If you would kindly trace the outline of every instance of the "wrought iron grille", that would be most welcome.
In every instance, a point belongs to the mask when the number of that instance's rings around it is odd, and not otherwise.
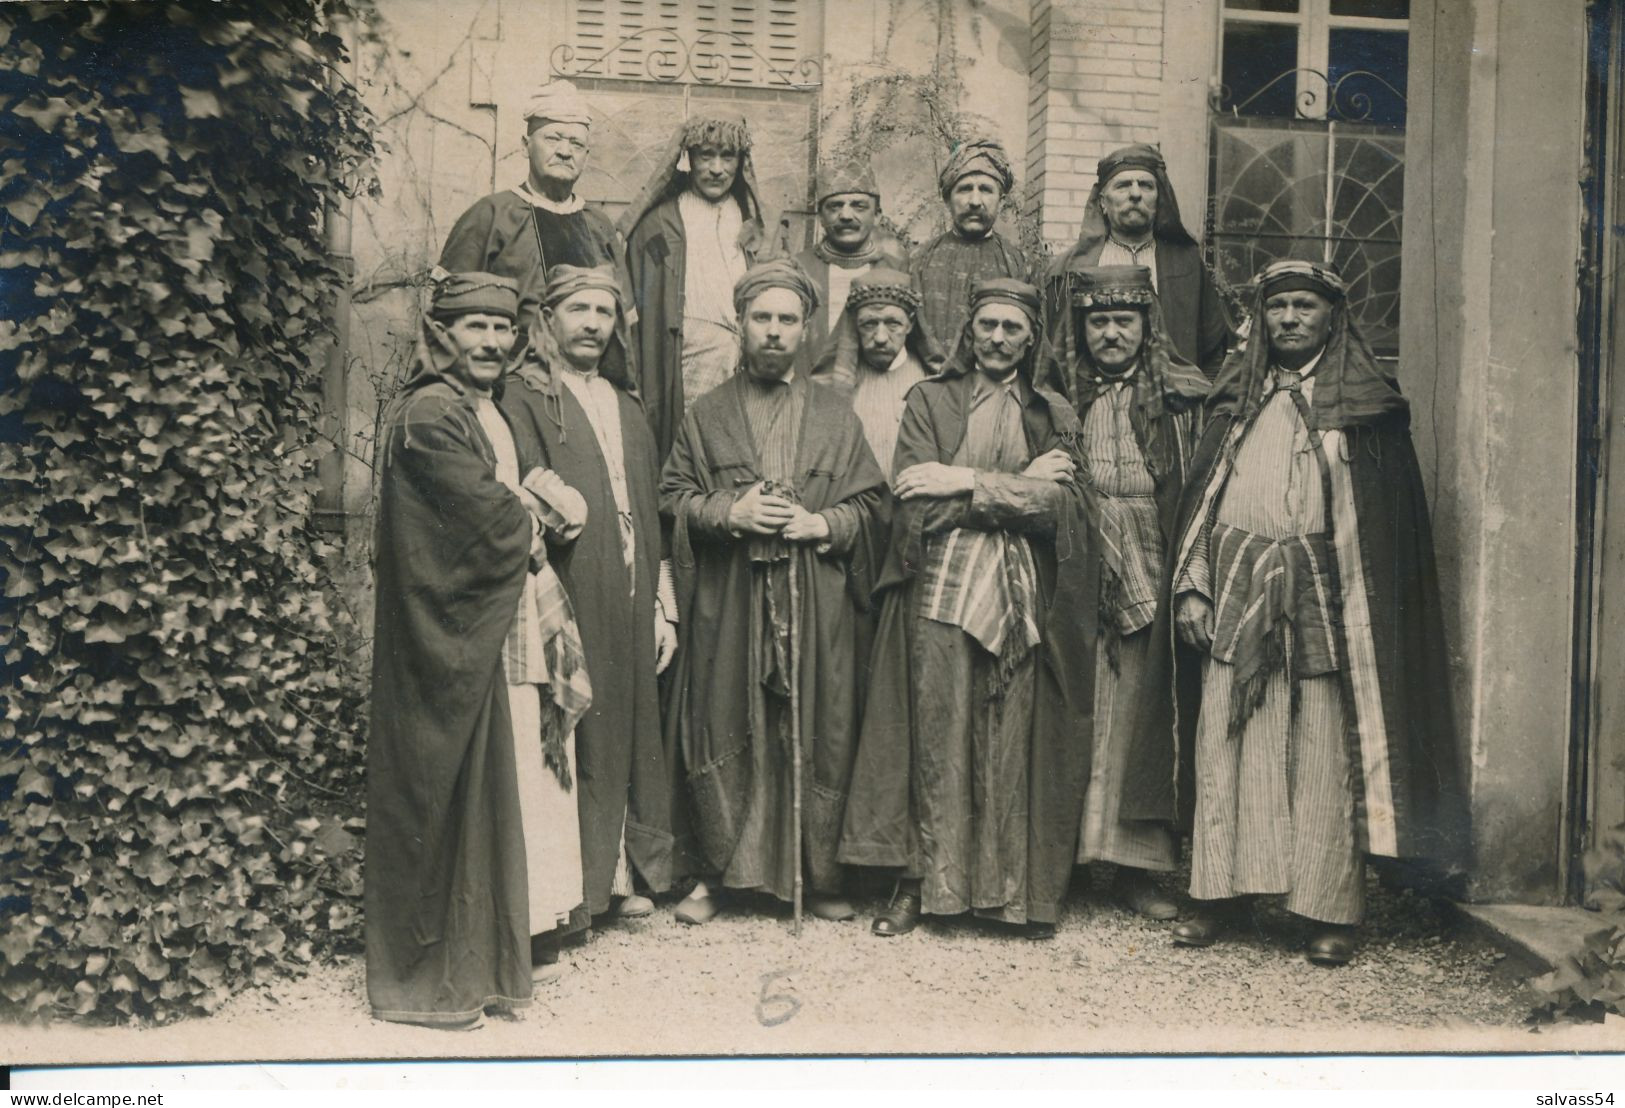
[[[691,41],[672,28],[651,25],[608,45],[596,48],[561,42],[550,52],[550,66],[553,76],[637,79],[659,82],[813,90],[822,83],[821,63],[815,58],[805,57],[785,66],[761,54],[748,38],[731,31],[713,29],[699,33]]]
[[[1397,354],[1403,198],[1404,134],[1401,129],[1346,120],[1348,115],[1370,115],[1371,102],[1340,91],[1341,83],[1326,82],[1326,119],[1302,118],[1303,109],[1320,107],[1298,99],[1298,118],[1252,118],[1223,108],[1222,96],[1214,98],[1210,149],[1211,184],[1205,241],[1210,263],[1225,286],[1239,290],[1267,263],[1285,257],[1310,257],[1336,264],[1348,284],[1350,313],[1378,353]],[[1276,79],[1302,78],[1299,70]]]

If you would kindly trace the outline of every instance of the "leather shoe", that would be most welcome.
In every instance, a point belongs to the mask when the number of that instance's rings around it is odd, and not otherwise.
[[[806,909],[815,917],[823,920],[839,922],[852,920],[856,915],[856,911],[850,901],[843,897],[834,895],[823,895],[813,894],[806,899]]]
[[[650,898],[635,894],[621,898],[615,910],[616,917],[623,919],[629,919],[645,917],[652,914],[655,910],[655,905]]]
[[[1329,925],[1312,937],[1306,947],[1307,958],[1313,964],[1331,967],[1346,965],[1352,958],[1357,947],[1353,927],[1344,925]]]
[[[1036,921],[1028,921],[1023,928],[1023,937],[1029,940],[1036,941],[1053,940],[1056,935],[1056,925],[1052,923]]]
[[[922,898],[917,892],[899,891],[894,896],[889,906],[875,916],[871,929],[873,934],[885,937],[897,936],[910,932],[918,925]]]
[[[677,905],[674,912],[675,918],[680,922],[692,925],[702,925],[708,922],[718,914],[719,908],[716,898],[712,895],[698,896],[692,892]]]
[[[1160,889],[1145,871],[1121,866],[1113,883],[1113,896],[1122,907],[1141,916],[1158,921],[1169,921],[1179,918],[1179,906]]]
[[[1209,947],[1228,935],[1236,921],[1236,909],[1214,906],[1210,906],[1198,910],[1191,918],[1176,925],[1169,931],[1173,942],[1178,945],[1201,948]]]

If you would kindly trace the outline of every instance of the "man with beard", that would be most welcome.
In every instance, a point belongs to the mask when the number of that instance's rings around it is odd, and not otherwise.
[[[997,141],[977,140],[956,146],[939,176],[939,187],[951,219],[951,228],[918,250],[908,266],[923,299],[922,313],[929,335],[952,343],[964,328],[971,288],[978,281],[1000,278],[1027,280],[1031,264],[1021,248],[994,229],[1000,211],[1014,183],[1008,157]]]
[[[594,704],[579,725],[579,819],[585,897],[588,911],[636,918],[653,912],[653,902],[633,888],[635,874],[650,892],[665,892],[672,878],[671,786],[663,751],[656,675],[668,665],[676,644],[676,602],[662,548],[657,494],[658,468],[653,440],[621,357],[609,356],[622,340],[621,291],[613,269],[555,266],[541,297],[539,355],[509,377],[501,405],[512,423],[521,459],[551,472],[585,499],[586,522],[575,535],[549,535],[551,558],[575,607],[587,663],[595,678]]]
[[[933,348],[919,319],[921,299],[907,274],[890,268],[876,268],[853,281],[828,350],[813,371],[813,379],[847,395],[863,426],[865,437],[877,462],[886,471],[890,466],[906,397],[911,387],[928,376],[927,361]]]
[[[621,264],[622,244],[611,222],[599,212],[588,208],[574,189],[586,166],[591,147],[591,116],[586,102],[572,83],[561,79],[544,84],[525,107],[526,133],[525,148],[530,165],[526,182],[480,199],[457,220],[444,246],[439,264],[445,271],[487,271],[514,279],[520,290],[519,325],[521,340],[530,332],[549,268],[562,264],[583,267]]]
[[[1044,285],[1049,326],[1068,312],[1071,275],[1088,266],[1133,265],[1148,267],[1174,351],[1185,361],[1198,365],[1210,379],[1217,374],[1233,336],[1226,304],[1202,258],[1200,247],[1184,226],[1162,156],[1155,146],[1136,144],[1112,152],[1099,160],[1095,185],[1090,194],[1078,242],[1051,266]]]
[[[712,877],[699,883],[677,909],[677,919],[698,925],[715,916],[720,888],[759,890],[785,901],[794,900],[805,872],[811,913],[827,920],[851,919],[836,850],[857,728],[855,642],[867,578],[862,556],[885,481],[864,440],[863,428],[844,399],[794,369],[806,317],[817,305],[815,288],[796,262],[782,259],[752,267],[733,292],[744,339],[741,370],[696,403],[683,421],[661,479],[662,514],[670,522],[682,617],[672,714],[691,790],[695,822]]]
[[[899,268],[906,266],[904,251],[894,238],[879,227],[880,198],[872,171],[867,164],[847,164],[821,169],[817,181],[816,213],[823,233],[819,241],[796,257],[816,285],[824,309],[811,313],[802,345],[802,366],[812,366],[827,355],[830,337],[835,329],[853,282],[878,265]]]
[[[1191,894],[1203,909],[1173,931],[1177,944],[1208,947],[1236,925],[1247,896],[1284,893],[1286,909],[1313,922],[1306,955],[1314,963],[1337,967],[1350,961],[1364,904],[1364,854],[1452,862],[1464,856],[1466,833],[1429,518],[1409,428],[1409,404],[1369,350],[1348,313],[1343,280],[1329,265],[1288,259],[1266,267],[1257,278],[1251,340],[1216,385],[1173,532],[1175,621],[1181,639],[1207,654],[1195,734],[1140,745],[1124,790],[1124,817],[1174,820],[1194,793]]]
[[[634,301],[642,314],[637,338],[638,390],[655,437],[659,459],[664,460],[686,411],[697,399],[730,377],[737,364],[740,336],[729,293],[764,246],[765,226],[751,162],[749,130],[743,118],[696,116],[680,126],[654,175],[617,224],[627,238],[627,263]]]
[[[474,1027],[486,1006],[521,1007],[531,1002],[532,964],[557,960],[548,949],[580,909],[582,885],[572,773],[575,725],[592,696],[569,602],[545,558],[541,526],[572,527],[580,502],[546,473],[528,475],[540,496],[521,486],[514,439],[492,399],[513,342],[519,294],[512,280],[470,272],[445,278],[423,323],[415,373],[386,412],[380,450],[372,732],[367,746],[366,953],[369,998],[375,1018],[449,1028]]]
[[[1022,926],[1032,938],[1052,938],[1072,867],[1089,761],[1088,714],[1098,577],[1090,572],[1082,491],[1076,479],[1078,419],[1064,398],[1033,380],[1039,326],[1037,289],[1017,281],[997,279],[976,283],[956,352],[941,374],[915,386],[908,396],[894,458],[896,507],[878,590],[883,599],[865,714],[842,842],[842,858],[903,873],[892,903],[874,919],[873,933],[889,937],[913,930],[921,912],[946,915],[966,913]]]
[[[1079,267],[1071,273],[1072,303],[1057,324],[1059,370],[1081,420],[1082,479],[1099,537],[1100,617],[1095,666],[1092,770],[1084,808],[1077,862],[1115,862],[1114,899],[1133,912],[1157,920],[1175,919],[1179,908],[1154,882],[1147,871],[1171,871],[1177,862],[1177,842],[1168,824],[1125,821],[1118,816],[1123,770],[1132,745],[1155,740],[1174,723],[1166,604],[1159,605],[1165,552],[1209,385],[1205,375],[1175,354],[1163,326],[1149,271],[1141,266]],[[1152,631],[1160,613],[1163,634]]]

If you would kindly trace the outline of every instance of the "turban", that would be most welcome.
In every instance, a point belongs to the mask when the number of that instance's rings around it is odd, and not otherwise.
[[[970,318],[974,319],[977,310],[984,304],[992,302],[1012,304],[1024,312],[1035,327],[1038,323],[1040,310],[1040,297],[1038,288],[1024,282],[1009,278],[993,278],[976,282],[972,287],[969,300]]]
[[[708,144],[724,149],[730,149],[742,154],[748,152],[752,144],[747,121],[742,116],[720,115],[691,117],[684,124],[681,137],[681,145],[684,150]]]
[[[1336,269],[1328,264],[1296,259],[1285,259],[1270,264],[1260,271],[1254,282],[1261,299],[1280,292],[1299,290],[1313,291],[1332,301],[1342,300],[1346,291],[1345,283]]]
[[[543,84],[525,105],[524,116],[529,131],[534,131],[547,121],[590,126],[591,116],[586,102],[572,82],[560,79]]]
[[[1128,169],[1141,169],[1160,176],[1166,172],[1165,162],[1157,147],[1146,144],[1135,144],[1115,150],[1098,160],[1096,177],[1098,182],[1104,184],[1118,172]]]
[[[752,266],[734,286],[733,300],[736,312],[743,314],[750,302],[763,291],[773,288],[785,288],[796,292],[805,305],[805,310],[809,313],[820,304],[817,287],[800,263],[791,258],[779,258]]]
[[[917,314],[922,302],[921,294],[915,289],[908,274],[885,267],[876,267],[854,280],[850,287],[846,303],[847,310],[854,312],[864,305],[883,304],[901,307],[912,317]]]
[[[1075,307],[1087,311],[1100,311],[1116,309],[1145,309],[1150,305],[1155,292],[1149,268],[1135,265],[1086,267],[1074,270],[1071,285],[1072,302]]]
[[[444,322],[467,314],[480,313],[504,316],[511,320],[516,318],[518,310],[518,286],[514,280],[486,272],[467,272],[454,274],[446,274],[438,279],[430,307],[430,315]]]
[[[548,270],[548,278],[541,299],[543,305],[551,307],[580,291],[592,289],[607,291],[613,294],[618,307],[625,308],[620,299],[622,291],[613,266],[606,264],[594,267],[579,267],[560,263]]]
[[[829,196],[852,193],[868,194],[879,201],[879,194],[873,171],[867,163],[852,162],[844,164],[824,167],[817,174],[815,203],[820,204]]]
[[[956,145],[939,176],[939,190],[944,196],[965,176],[976,173],[986,174],[998,181],[1002,194],[1008,194],[1014,183],[1009,158],[1000,144],[991,140],[976,140]]]

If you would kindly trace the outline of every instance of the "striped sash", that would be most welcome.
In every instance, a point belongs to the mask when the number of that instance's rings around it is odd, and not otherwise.
[[[1036,619],[1037,593],[1036,567],[1030,546],[1023,535],[956,529],[928,543],[919,591],[919,614],[925,618],[961,628],[995,657],[1019,658],[1040,641]]]

